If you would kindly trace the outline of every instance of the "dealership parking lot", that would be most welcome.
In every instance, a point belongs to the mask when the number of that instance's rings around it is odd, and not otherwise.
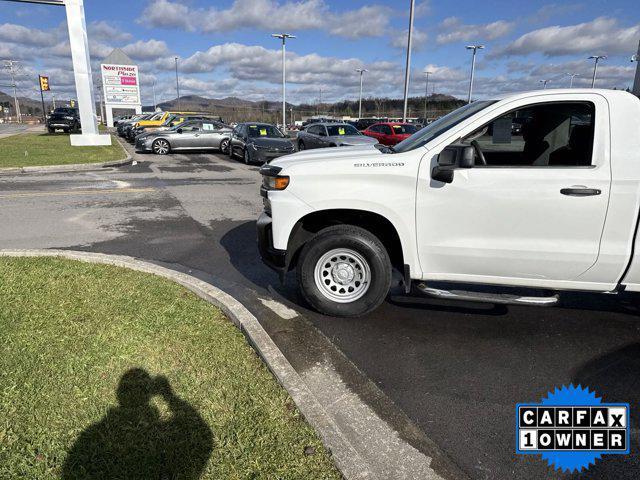
[[[165,156],[133,155],[138,164],[117,169],[69,174],[49,174],[0,177],[1,214],[0,245],[4,248],[60,248],[132,255],[194,274],[230,292],[252,310],[298,371],[310,369],[329,358],[348,388],[363,398],[403,436],[405,426],[396,406],[471,478],[525,479],[536,478],[565,478],[534,457],[514,455],[514,410],[517,402],[537,402],[554,387],[571,383],[591,386],[608,402],[640,403],[640,324],[637,298],[616,299],[576,294],[565,296],[561,308],[544,309],[451,303],[396,294],[372,315],[358,320],[323,317],[305,308],[297,295],[292,276],[284,285],[260,261],[256,247],[255,220],[262,209],[257,168],[218,154],[192,153]],[[637,450],[638,430],[633,428],[631,456],[607,456],[579,478],[636,478],[640,462]],[[419,449],[427,448],[407,434],[406,438]]]

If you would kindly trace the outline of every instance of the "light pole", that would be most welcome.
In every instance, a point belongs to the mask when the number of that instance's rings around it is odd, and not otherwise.
[[[155,88],[155,80],[153,80],[152,87],[153,98],[154,110],[155,112],[157,109],[156,95]]]
[[[415,0],[410,0],[409,25],[406,58],[405,78],[404,87],[404,97],[403,118],[403,122],[406,122],[407,118],[408,97],[409,91],[410,73],[411,61],[412,39],[413,28],[414,20]]]
[[[484,45],[469,45],[465,47],[468,50],[472,50],[472,61],[470,79],[468,97],[468,103],[471,103],[471,101],[473,86],[475,67],[475,62],[477,50],[484,49]]]
[[[544,79],[546,80],[538,80],[540,81],[538,82],[543,84],[543,89],[546,89],[547,85],[549,81],[550,80]]]
[[[598,64],[600,60],[604,60],[608,57],[604,55],[593,55],[587,58],[595,60],[594,61],[594,68],[592,80],[591,88],[595,88],[595,83],[597,75]]]
[[[362,104],[363,84],[363,76],[364,72],[368,72],[368,70],[366,69],[357,69],[354,71],[359,72],[360,76],[360,83],[359,104],[359,112],[358,119],[362,118]]]
[[[177,96],[178,110],[181,110],[180,90],[179,85],[178,64],[178,58],[180,58],[176,56],[175,58],[174,56],[175,64],[176,84]]]
[[[568,73],[564,74],[570,77],[570,84],[569,88],[573,88],[573,85],[574,79],[576,76],[580,76],[580,74],[570,73]]]
[[[630,60],[637,63],[632,92],[636,95],[640,95],[640,41],[638,47],[638,53],[632,56]]]
[[[427,105],[429,77],[429,75],[433,72],[427,71],[425,71],[426,80],[425,89],[425,93],[424,112],[424,116],[426,122],[427,116]]]
[[[14,96],[14,101],[16,113],[16,119],[18,123],[22,123],[21,112],[19,102],[17,95],[17,86],[15,78],[15,67],[17,64],[17,62],[13,60],[6,60],[4,63],[5,68],[8,70],[12,79],[12,83]]]
[[[295,36],[290,34],[284,33],[278,34],[271,34],[272,37],[281,39],[282,43],[282,123],[284,134],[287,130],[286,123],[286,40],[289,38],[293,39],[296,38]]]

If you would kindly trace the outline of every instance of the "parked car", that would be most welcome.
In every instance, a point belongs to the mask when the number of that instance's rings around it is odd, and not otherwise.
[[[131,119],[127,120],[120,121],[117,127],[117,132],[119,136],[124,137],[126,136],[128,128],[137,122],[143,119],[151,118],[155,114],[149,113],[151,114],[140,114],[132,117]]]
[[[360,131],[362,131],[373,125],[377,123],[384,122],[386,121],[386,119],[376,118],[363,118],[356,120],[355,125],[355,127]]]
[[[389,146],[393,146],[407,138],[418,131],[421,127],[416,124],[387,122],[385,123],[378,123],[373,125],[361,132],[365,135],[377,139],[379,143]]]
[[[166,130],[157,130],[141,134],[136,137],[135,144],[136,151],[143,152],[152,152],[158,155],[165,155],[173,151],[194,150],[201,150],[220,149],[222,140],[228,140],[231,131],[230,127],[218,122],[199,119],[201,120],[189,120]]]
[[[119,116],[114,118],[113,123],[114,127],[117,127],[120,122],[128,120],[132,118],[132,116],[131,115],[127,115],[125,116]]]
[[[304,131],[300,131],[297,138],[298,150],[302,150],[318,148],[346,146],[377,144],[376,140],[361,133],[352,125],[344,123],[320,123],[308,126]]]
[[[79,131],[81,128],[81,124],[79,114],[77,109],[68,107],[56,108],[46,119],[46,125],[48,133],[53,133],[57,130],[62,130],[66,133]]]
[[[628,92],[602,89],[574,89],[537,91],[510,95],[497,100],[478,100],[439,119],[391,149],[355,149],[338,155],[334,149],[301,152],[279,159],[262,168],[265,211],[258,221],[259,246],[263,260],[282,275],[295,267],[302,296],[315,308],[325,314],[350,317],[367,314],[383,302],[389,291],[394,270],[398,272],[407,293],[413,292],[440,299],[535,306],[556,306],[562,291],[569,290],[615,294],[623,291],[640,292],[640,176],[640,136],[636,119],[640,118],[640,100]],[[513,118],[527,118],[518,136],[512,133]]]
[[[228,147],[222,147],[227,150],[230,157],[240,156],[246,164],[259,163],[268,163],[274,159],[294,152],[294,147],[290,139],[283,134],[276,126],[270,124],[260,123],[240,123],[234,128],[229,140]]]
[[[213,116],[205,114],[172,114],[160,125],[153,125],[155,124],[134,126],[131,131],[130,136],[135,139],[138,135],[156,130],[166,130],[185,122],[188,120],[208,120],[217,123],[223,123],[221,118],[218,116]]]

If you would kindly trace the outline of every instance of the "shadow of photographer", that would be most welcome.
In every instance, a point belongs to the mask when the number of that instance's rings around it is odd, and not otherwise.
[[[69,452],[64,465],[61,478],[65,480],[88,479],[177,479],[194,480],[200,478],[213,449],[213,434],[201,416],[191,405],[174,394],[166,377],[160,376],[153,378],[145,370],[137,368],[128,371],[121,377],[117,390],[118,406],[111,409],[101,421],[92,425],[82,432]],[[165,416],[150,402],[157,395],[165,401],[169,414]]]

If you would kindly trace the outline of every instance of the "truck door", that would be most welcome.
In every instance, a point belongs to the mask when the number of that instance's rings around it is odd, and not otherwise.
[[[452,149],[473,146],[476,164],[471,168],[454,169],[453,182],[445,183],[432,179],[429,173],[439,158],[429,153],[422,162],[417,199],[417,230],[420,259],[425,279],[558,287],[564,282],[576,279],[596,263],[607,209],[610,188],[608,107],[603,99],[596,95],[577,96],[578,101],[566,101],[566,94],[561,101],[529,104],[499,114],[446,147]]]

